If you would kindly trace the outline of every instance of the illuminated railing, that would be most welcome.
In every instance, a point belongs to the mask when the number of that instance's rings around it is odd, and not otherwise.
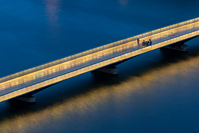
[[[45,64],[29,69],[13,74],[2,78],[0,78],[0,83],[17,77],[30,73],[43,69],[48,67],[62,63],[73,59],[78,58],[82,56],[83,56],[105,49],[116,46],[120,45],[126,42],[129,42],[135,40],[139,38],[147,37],[148,36],[162,32],[168,30],[179,27],[185,25],[197,22],[199,21],[199,18],[194,18],[196,19],[193,19],[176,24],[162,28],[149,32],[135,36],[119,41],[115,42],[102,46],[80,53],[64,58],[51,62]]]
[[[195,36],[199,35],[198,30],[199,32],[199,18],[194,19],[177,24],[156,30],[139,35],[106,45],[93,49],[71,56],[55,61],[46,64],[30,69],[14,74],[0,79],[0,93],[2,93],[2,96],[0,96],[0,101],[4,101],[5,99],[9,99],[17,96],[46,86],[83,73],[97,69],[101,67],[109,65],[116,62],[124,60],[143,53],[149,51],[171,44],[179,41],[185,39]],[[145,40],[150,39],[157,43],[153,45],[133,51],[136,46],[137,48],[137,41],[138,37],[141,41]],[[112,55],[111,59],[103,60],[104,58]],[[126,53],[121,53],[127,50],[133,50]],[[95,61],[101,59],[103,59],[98,62]],[[122,55],[118,55],[119,52]],[[72,69],[76,67],[78,69]]]

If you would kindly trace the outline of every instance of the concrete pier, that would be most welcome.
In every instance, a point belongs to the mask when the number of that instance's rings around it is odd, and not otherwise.
[[[28,103],[35,103],[36,102],[36,98],[32,96],[21,96],[14,99],[16,100]]]
[[[101,72],[113,75],[118,75],[119,73],[119,71],[117,67],[105,67],[101,68],[94,71]]]
[[[183,52],[187,52],[188,50],[188,46],[184,44],[179,44],[181,45],[171,45],[161,48],[162,49],[167,49],[179,51]]]

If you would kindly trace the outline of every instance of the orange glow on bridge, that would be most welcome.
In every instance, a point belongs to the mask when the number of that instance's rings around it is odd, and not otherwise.
[[[147,52],[156,49],[188,39],[199,35],[199,18],[194,19],[177,24],[159,29],[136,36],[132,37],[99,47],[71,56],[55,61],[33,68],[11,75],[0,79],[0,102],[22,95],[27,93],[50,85],[61,81],[87,72],[92,71],[111,64],[128,59],[133,57]],[[149,40],[149,39],[153,40],[153,45],[145,47],[139,48],[137,42],[138,37],[141,43],[144,40]]]

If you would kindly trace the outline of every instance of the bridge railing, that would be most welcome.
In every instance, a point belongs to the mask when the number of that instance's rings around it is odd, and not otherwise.
[[[135,40],[128,43],[124,43],[121,45],[120,45],[102,50],[98,52],[93,53],[86,56],[79,57],[72,60],[61,63],[60,64],[45,68],[46,69],[39,70],[35,72],[30,73],[23,76],[0,83],[0,90],[4,90],[7,88],[8,88],[22,84],[26,84],[27,82],[43,78],[43,77],[48,76],[49,79],[49,76],[54,74],[60,71],[69,69],[73,67],[75,67],[79,65],[83,65],[89,61],[92,61],[100,58],[101,57],[105,57],[108,55],[113,55],[127,49],[131,49],[133,47],[138,46],[136,40]],[[153,38],[153,40],[157,39],[157,38],[161,40],[162,42],[161,37],[165,38],[164,37],[166,36],[174,33],[177,33],[183,30],[195,29],[199,30],[199,22],[195,23],[194,23],[187,25],[186,25],[176,28],[170,29],[172,30],[167,30],[163,32],[157,34],[153,34],[144,38],[142,38],[143,40],[147,38]],[[146,49],[147,48],[142,48],[142,50]]]
[[[12,79],[21,77],[21,76],[36,72],[37,71],[47,68],[49,68],[56,65],[61,64],[65,62],[73,60],[84,56],[98,52],[104,50],[108,49],[113,52],[115,51],[113,50],[121,49],[115,46],[119,46],[124,43],[136,41],[136,39],[141,38],[148,37],[165,31],[173,29],[178,27],[185,26],[189,24],[196,23],[194,22],[199,22],[199,18],[195,18],[195,19],[190,20],[180,23],[169,26],[159,29],[149,32],[139,35],[122,40],[112,43],[99,47],[93,49],[77,54],[61,59],[51,62],[44,64],[40,66],[25,70],[8,76],[4,77],[0,79],[0,84],[4,82]],[[13,85],[5,85],[8,87],[0,87],[0,89],[7,88]],[[30,78],[30,79],[34,79],[38,77],[36,75],[32,77],[34,78]],[[21,82],[23,83],[25,81],[18,81],[16,82]],[[75,62],[81,61],[82,60],[77,59],[79,60]],[[58,70],[62,69],[63,68],[59,68]],[[57,71],[55,70],[50,70],[53,71]],[[126,46],[121,46],[123,47],[125,47]],[[108,53],[111,51],[107,52]],[[60,66],[63,67],[65,66]],[[47,72],[50,73],[52,72]],[[115,49],[113,48],[115,47]],[[27,80],[29,80],[28,78]],[[16,84],[15,82],[14,84]],[[112,49],[109,49],[110,48]]]
[[[186,34],[169,40],[158,43],[158,44],[146,47],[145,48],[130,52],[117,57],[94,64],[80,69],[63,75],[45,81],[31,86],[26,87],[22,89],[15,91],[12,92],[2,96],[0,96],[0,102],[16,97],[20,95],[25,94],[27,93],[35,90],[61,81],[67,79],[84,73],[87,72],[100,68],[100,67],[108,65],[118,61],[126,59],[131,57],[134,56],[144,53],[151,50],[156,49],[161,47],[166,46],[170,44],[178,42],[188,38],[194,37],[199,35],[199,30],[197,30],[197,31]]]

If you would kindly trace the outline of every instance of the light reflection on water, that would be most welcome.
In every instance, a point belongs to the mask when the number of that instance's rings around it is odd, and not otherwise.
[[[54,34],[57,34],[59,27],[60,23],[59,25],[59,18],[60,4],[60,0],[44,0],[44,3],[46,7],[46,10],[47,20],[49,24],[48,23],[50,33],[52,33],[52,36],[57,36]]]
[[[123,5],[123,6],[128,4],[128,0],[118,0],[121,5]]]
[[[44,0],[46,7],[46,13],[50,22],[55,23],[58,19],[59,7],[60,5],[59,0]]]
[[[96,88],[84,94],[82,94],[73,98],[67,99],[62,102],[55,104],[50,107],[48,107],[37,112],[28,113],[21,116],[17,116],[13,118],[4,120],[0,122],[0,132],[24,132],[29,131],[40,130],[45,128],[56,123],[56,127],[60,121],[60,123],[64,122],[66,124],[73,119],[77,119],[80,117],[84,117],[83,121],[84,120],[89,119],[91,112],[97,112],[100,108],[105,106],[112,100],[111,102],[117,104],[122,104],[126,101],[135,93],[140,93],[145,92],[150,93],[151,90],[160,86],[158,89],[168,88],[167,87],[170,82],[176,82],[179,80],[185,81],[185,80],[189,83],[190,80],[192,80],[191,76],[199,72],[198,68],[199,64],[199,57],[191,57],[193,58],[176,63],[165,66],[155,70],[151,70],[142,75],[137,77],[133,76],[116,85],[112,85]]]

